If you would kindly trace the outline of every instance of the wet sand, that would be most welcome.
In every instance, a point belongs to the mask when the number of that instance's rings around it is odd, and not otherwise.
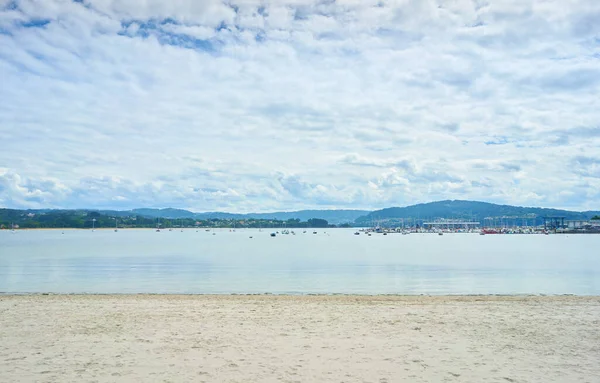
[[[376,382],[600,382],[600,297],[504,297],[482,296],[458,297],[264,296],[72,295],[26,295],[22,296],[0,296],[0,382]]]

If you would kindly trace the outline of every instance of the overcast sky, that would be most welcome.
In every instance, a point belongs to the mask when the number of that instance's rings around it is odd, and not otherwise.
[[[381,0],[316,1],[306,0],[241,1],[193,0],[0,0],[0,206],[15,208],[96,208],[177,207],[200,211],[255,212],[309,208],[378,208],[444,199],[470,199],[509,204],[589,210],[600,209],[600,0]]]

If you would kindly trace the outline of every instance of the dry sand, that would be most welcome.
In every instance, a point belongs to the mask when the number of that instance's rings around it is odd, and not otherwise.
[[[102,296],[0,296],[0,382],[387,382],[600,382],[600,297],[440,297],[272,296],[166,296],[140,295]]]

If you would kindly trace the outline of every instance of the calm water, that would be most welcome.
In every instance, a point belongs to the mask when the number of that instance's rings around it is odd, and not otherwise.
[[[354,230],[336,229],[325,231],[319,229],[317,235],[296,230],[297,235],[280,235],[272,239],[267,231],[250,230],[231,232],[224,229],[213,234],[204,230],[164,231],[158,233],[148,229],[112,231],[96,230],[34,231],[0,232],[0,292],[111,293],[265,293],[442,294],[559,294],[600,295],[600,235],[504,235],[448,234],[441,236],[429,234],[354,236]]]

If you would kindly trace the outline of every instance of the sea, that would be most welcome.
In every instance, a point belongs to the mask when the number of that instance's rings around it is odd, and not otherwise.
[[[113,230],[32,230],[0,231],[0,294],[24,293],[155,294],[313,294],[492,295],[496,294],[575,295],[600,295],[600,235],[484,235],[461,233],[439,235],[433,234],[391,234],[355,235],[355,229],[316,229],[316,235],[312,230],[294,229],[295,234],[270,236],[274,230],[245,229],[233,231],[229,229],[178,229],[157,231],[149,229],[120,229],[117,233]]]

